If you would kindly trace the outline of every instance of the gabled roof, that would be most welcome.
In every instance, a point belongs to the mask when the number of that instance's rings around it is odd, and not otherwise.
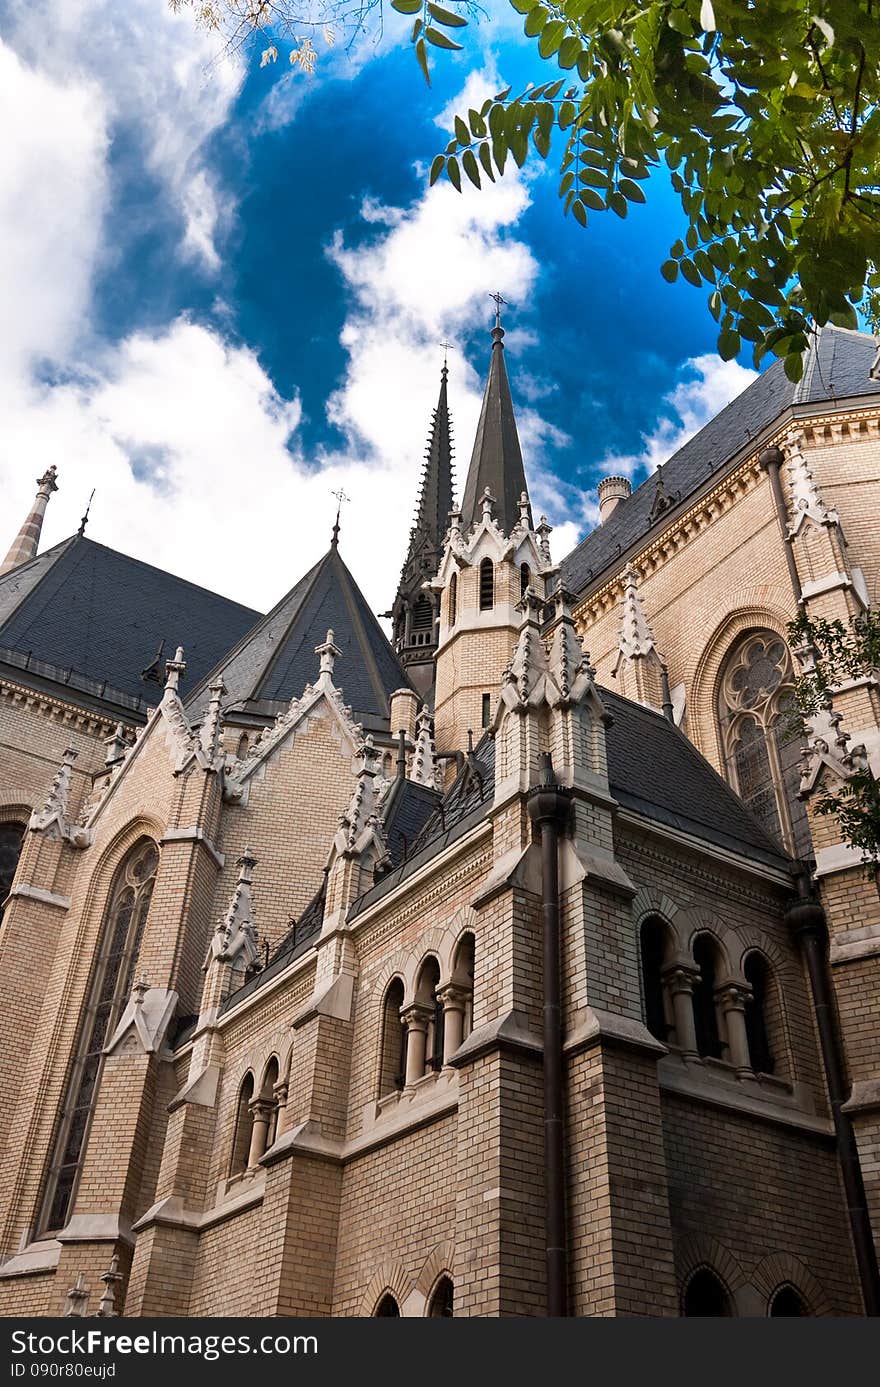
[[[506,535],[510,533],[519,520],[519,499],[527,487],[512,399],[504,360],[503,329],[498,324],[492,331],[493,344],[489,371],[462,503],[462,523],[465,533],[482,518],[481,500],[487,487],[497,503],[494,509],[495,520]]]
[[[689,499],[742,450],[755,442],[784,411],[827,401],[837,401],[864,396],[880,398],[880,382],[868,377],[877,348],[873,337],[828,325],[819,332],[817,345],[809,352],[802,380],[795,386],[786,378],[782,361],[776,361],[678,451],[659,470],[647,479],[575,548],[562,563],[562,581],[577,595],[595,583],[630,551],[644,543],[652,531],[660,531],[675,508]],[[665,492],[668,504],[657,507],[658,494]]]
[[[0,577],[0,662],[71,689],[113,712],[156,704],[163,694],[164,666],[160,683],[142,681],[139,674],[153,662],[163,640],[165,657],[172,657],[177,644],[185,646],[188,683],[196,683],[260,616],[253,610],[77,534]]]
[[[357,720],[389,717],[389,694],[410,684],[376,618],[341,557],[335,540],[325,555],[255,627],[229,651],[186,700],[189,713],[197,716],[206,703],[208,687],[215,674],[221,674],[226,688],[222,708],[258,713],[302,695],[305,686],[314,682],[319,669],[314,649],[324,641],[329,628],[342,655],[333,678]]]

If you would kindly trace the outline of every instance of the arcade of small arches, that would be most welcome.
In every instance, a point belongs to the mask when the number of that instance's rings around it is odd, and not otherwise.
[[[753,1075],[770,1076],[784,1082],[790,1080],[789,1045],[778,970],[763,948],[744,945],[733,930],[725,930],[723,940],[713,929],[698,926],[684,944],[672,923],[661,914],[653,911],[642,918],[638,928],[644,1022],[654,1037],[687,1059],[714,1060],[729,1065],[742,1077]]]
[[[422,959],[409,990],[402,972],[396,972],[387,985],[382,998],[377,1093],[380,1102],[404,1091],[411,1091],[420,1080],[447,1067],[453,1055],[470,1033],[473,1024],[474,934],[467,930],[456,943],[445,975],[438,955],[430,952]]]

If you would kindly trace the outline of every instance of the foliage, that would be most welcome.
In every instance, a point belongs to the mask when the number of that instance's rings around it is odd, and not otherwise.
[[[804,611],[788,626],[792,647],[805,655],[803,671],[794,681],[792,731],[801,736],[809,736],[811,719],[830,708],[834,692],[843,683],[876,675],[880,667],[880,611],[870,610],[856,616],[847,624],[840,620],[810,619]],[[866,862],[880,867],[880,782],[868,767],[857,762],[849,778],[838,783],[822,781],[816,795],[815,808],[820,815],[836,815],[845,840],[861,850]]]
[[[789,378],[798,380],[810,332],[826,322],[856,328],[857,306],[877,329],[880,322],[880,0],[562,0],[509,0],[541,62],[563,74],[513,96],[508,88],[455,120],[455,136],[431,164],[431,182],[445,176],[459,191],[465,178],[477,187],[533,154],[547,160],[557,139],[563,208],[583,227],[593,212],[626,216],[631,205],[646,202],[648,182],[664,163],[685,215],[686,229],[660,268],[664,278],[708,289],[708,307],[718,326],[717,351],[727,360],[751,343],[756,366],[770,353],[783,358]],[[234,20],[259,31],[335,22],[360,34],[382,21],[382,0],[328,0],[314,8],[307,0],[170,0]],[[459,50],[476,7],[458,0],[390,0],[391,8],[407,20],[417,62],[430,81],[429,56]]]

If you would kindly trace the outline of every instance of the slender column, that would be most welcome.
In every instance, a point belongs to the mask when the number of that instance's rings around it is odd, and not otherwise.
[[[252,1118],[252,1129],[248,1160],[248,1169],[254,1167],[258,1164],[266,1149],[268,1132],[273,1108],[272,1100],[257,1098],[250,1103],[249,1108]]]
[[[443,1060],[444,1066],[448,1066],[451,1058],[462,1043],[464,1032],[464,1021],[467,999],[466,991],[453,982],[438,990],[437,996],[444,1008],[444,1033]]]
[[[401,1017],[407,1029],[405,1087],[410,1088],[425,1074],[427,1032],[432,1013],[431,1009],[417,1002],[401,1013]]]
[[[799,574],[788,531],[788,515],[780,475],[780,469],[785,460],[783,453],[778,447],[764,449],[759,458],[760,466],[767,472],[783,543],[783,547],[790,580],[796,602],[799,606],[803,600]]]
[[[677,1045],[686,1057],[698,1057],[693,1009],[693,990],[695,975],[691,970],[680,966],[675,966],[663,975],[672,998]]]
[[[43,521],[47,506],[52,493],[58,490],[56,479],[56,469],[53,464],[38,481],[38,490],[31,510],[0,566],[0,575],[35,557],[38,551]]]
[[[716,996],[723,1014],[726,1026],[729,1060],[734,1066],[739,1074],[749,1074],[753,1072],[749,1050],[745,1018],[745,1008],[750,995],[749,991],[733,982],[716,990]]]
[[[286,1125],[285,1121],[289,1087],[288,1080],[280,1080],[275,1086],[273,1091],[277,1116],[274,1128],[274,1135],[276,1139],[285,1129]]]

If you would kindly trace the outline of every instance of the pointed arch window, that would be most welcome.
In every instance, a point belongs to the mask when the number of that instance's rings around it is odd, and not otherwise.
[[[693,1275],[688,1282],[683,1296],[682,1313],[684,1317],[731,1317],[732,1313],[730,1298],[722,1282],[710,1267],[701,1267]]]
[[[751,952],[743,964],[744,977],[752,990],[745,1004],[745,1023],[750,1063],[756,1073],[773,1074],[776,1067],[771,1040],[771,1028],[769,1012],[772,998],[772,981],[768,963],[759,953]]]
[[[531,583],[531,571],[527,562],[520,565],[520,596],[524,596],[527,589]]]
[[[25,829],[25,824],[17,822],[5,822],[0,825],[0,919],[2,919],[4,908],[12,886],[22,848]]]
[[[494,568],[493,561],[487,557],[482,560],[479,567],[479,610],[490,610],[494,605]]]
[[[154,840],[142,840],[134,846],[117,869],[109,895],[79,1039],[67,1085],[65,1101],[56,1130],[44,1195],[42,1223],[44,1231],[61,1230],[68,1220],[85,1154],[88,1131],[97,1099],[104,1050],[131,994],[135,968],[159,862],[159,850]]]
[[[397,1301],[394,1296],[389,1293],[385,1293],[380,1300],[374,1313],[374,1317],[400,1317],[400,1310]]]
[[[401,1018],[401,1010],[404,1000],[404,985],[402,979],[395,977],[388,987],[383,1004],[379,1091],[379,1098],[403,1089],[406,1069],[406,1028]]]
[[[728,654],[721,669],[717,711],[727,778],[765,828],[795,856],[810,856],[810,836],[805,808],[798,797],[800,742],[789,728],[793,673],[788,649],[780,637],[767,630],[752,630],[739,639]]]
[[[448,623],[450,627],[454,626],[457,616],[457,588],[458,584],[457,573],[453,572],[451,576],[449,584],[448,607]]]
[[[448,1275],[444,1275],[439,1280],[430,1298],[428,1312],[428,1317],[454,1317],[454,1286],[452,1280]]]
[[[640,952],[645,1020],[647,1028],[655,1038],[665,1043],[672,1029],[667,1015],[668,1005],[664,983],[663,970],[670,953],[669,929],[660,916],[650,916],[643,921],[640,931]]]
[[[718,1011],[715,994],[719,970],[719,957],[717,945],[708,934],[697,936],[693,948],[693,955],[699,974],[693,988],[694,1021],[698,1054],[703,1057],[720,1058],[722,1053],[722,1044],[718,1019]]]

